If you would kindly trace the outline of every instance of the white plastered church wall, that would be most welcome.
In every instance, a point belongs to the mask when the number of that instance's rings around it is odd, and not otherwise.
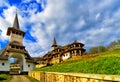
[[[8,66],[10,65],[8,60],[0,60],[0,71],[9,71],[10,67]]]

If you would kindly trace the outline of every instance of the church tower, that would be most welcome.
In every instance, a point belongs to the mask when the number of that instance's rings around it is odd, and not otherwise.
[[[53,50],[57,47],[57,43],[55,37],[54,37],[52,46],[52,50]]]
[[[16,42],[22,45],[23,44],[22,41],[25,34],[25,32],[21,31],[19,25],[18,17],[16,13],[16,15],[14,21],[13,27],[9,27],[7,31],[7,35],[10,36],[10,43],[15,42]]]
[[[25,57],[28,59],[32,59],[31,58],[26,49],[25,50],[25,46],[23,44],[23,40],[25,33],[26,32],[24,32],[21,30],[20,30],[18,18],[17,14],[16,13],[14,21],[13,26],[8,28],[7,33],[8,36],[10,36],[9,48],[8,51],[11,52],[11,50],[17,52],[25,53]]]
[[[13,26],[8,28],[7,31],[7,35],[10,36],[10,40],[7,46],[0,51],[0,63],[3,63],[3,65],[0,65],[0,72],[4,71],[5,72],[10,72],[11,68],[10,69],[11,65],[10,67],[10,61],[9,63],[10,58],[17,58],[19,62],[20,69],[20,73],[27,72],[31,70],[34,70],[35,66],[35,61],[34,63],[33,59],[29,54],[27,50],[26,50],[24,45],[23,44],[23,40],[25,33],[26,32],[24,32],[21,30],[20,30],[18,18],[18,16],[16,13],[14,20]]]

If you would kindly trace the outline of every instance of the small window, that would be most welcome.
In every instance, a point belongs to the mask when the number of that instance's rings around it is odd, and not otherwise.
[[[15,33],[18,34],[18,32]]]
[[[21,35],[21,33],[18,34]]]
[[[2,63],[2,66],[6,65],[4,64],[6,63]]]
[[[30,67],[30,65],[27,66]]]
[[[13,48],[14,48],[13,44],[12,47]]]
[[[18,45],[16,48],[17,49],[19,49]]]

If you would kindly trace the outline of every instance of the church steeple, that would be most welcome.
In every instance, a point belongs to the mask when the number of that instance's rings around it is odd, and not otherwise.
[[[17,13],[16,13],[13,25],[13,28],[17,29],[21,29],[19,27],[19,23]]]
[[[52,50],[53,50],[57,47],[57,43],[55,37],[54,37],[52,46]]]
[[[10,36],[10,42],[18,42],[22,44],[22,41],[25,34],[25,32],[24,32],[21,30],[20,30],[18,18],[17,13],[16,14],[14,20],[13,26],[8,28],[7,33],[8,36]]]
[[[54,36],[52,47],[56,46],[57,45],[56,38]]]

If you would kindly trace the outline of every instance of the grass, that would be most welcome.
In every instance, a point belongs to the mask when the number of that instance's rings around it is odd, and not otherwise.
[[[11,75],[4,74],[0,74],[0,82],[10,82],[10,81],[12,77]],[[29,79],[30,79],[31,82],[39,82],[39,81],[33,78],[26,75],[25,76]]]
[[[120,73],[120,49],[115,50],[109,51],[103,53],[99,53],[99,56],[87,58],[82,58],[75,60],[70,60],[57,64],[53,64],[55,65],[44,67],[39,69],[35,69],[38,71],[42,71],[57,72],[72,72],[83,73],[87,73],[102,74],[110,74],[119,75]]]
[[[31,82],[39,82],[39,81],[33,78],[26,75],[27,78],[30,79]]]
[[[9,82],[11,79],[11,75],[4,74],[0,74],[0,82]]]

